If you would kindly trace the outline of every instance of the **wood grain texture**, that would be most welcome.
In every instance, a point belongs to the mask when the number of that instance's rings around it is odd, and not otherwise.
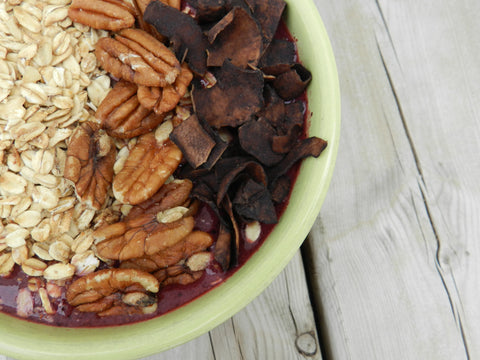
[[[336,170],[328,196],[304,250],[321,320],[322,340],[327,346],[327,359],[480,359],[479,295],[480,289],[479,241],[480,187],[477,179],[480,175],[478,111],[480,70],[477,64],[480,53],[477,17],[480,13],[480,2],[418,1],[367,0],[360,2],[315,0],[328,30],[336,56],[342,92],[342,134]]]
[[[148,360],[187,359],[226,359],[230,360],[253,359],[278,360],[303,359],[322,360],[316,327],[305,279],[304,269],[301,254],[297,253],[285,269],[261,295],[236,315],[208,333],[190,342],[160,354],[153,355],[143,359]]]

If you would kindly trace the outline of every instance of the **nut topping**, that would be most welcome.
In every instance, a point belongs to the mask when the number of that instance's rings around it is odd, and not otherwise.
[[[153,276],[145,272],[133,269],[104,269],[80,278],[72,283],[67,290],[67,301],[74,306],[80,311],[87,312],[96,312],[101,316],[117,313],[144,313],[143,308],[147,308],[157,303],[153,293],[157,293],[159,289],[159,284],[157,279]]]
[[[69,18],[76,22],[98,29],[116,31],[133,26],[135,22],[135,18],[134,15],[135,11],[133,7],[125,1],[119,0],[74,0],[71,5],[68,11]]]
[[[138,99],[143,106],[154,111],[157,114],[164,114],[174,109],[180,100],[186,93],[193,78],[193,74],[185,63],[182,66],[181,72],[174,83],[163,88],[155,88],[143,86],[139,86],[138,91]]]
[[[204,251],[213,244],[214,239],[211,235],[205,232],[196,230],[192,232],[175,244],[150,256],[146,256],[125,261],[121,263],[121,268],[135,268],[150,272],[154,271],[174,265],[188,258],[187,263],[191,270],[202,270],[205,268],[198,264],[205,264],[209,262],[211,258],[211,253]],[[195,256],[198,254],[204,254],[202,255]]]
[[[124,81],[118,81],[99,106],[95,115],[97,119],[101,121],[102,127],[112,136],[118,138],[130,138],[144,134],[158,126],[164,120],[164,114],[156,114],[150,110],[141,105],[137,96],[137,85]]]
[[[134,258],[139,258],[145,255],[152,255],[166,249],[182,240],[187,235],[192,232],[194,225],[194,221],[193,217],[186,217],[174,222],[166,223],[159,223],[156,219],[155,215],[150,214],[146,214],[124,222],[120,222],[95,230],[93,234],[96,244],[96,248],[99,255],[103,258],[122,261]]]
[[[77,127],[72,137],[68,148],[64,176],[65,178],[74,182],[76,191],[78,197],[92,208],[97,209],[102,208],[107,198],[107,192],[113,178],[113,165],[115,161],[116,153],[116,149],[110,137],[102,130],[98,129],[98,125],[91,122],[87,122]]]
[[[168,139],[160,143],[157,140],[154,133],[148,133],[139,137],[137,143],[128,156],[123,167],[113,180],[113,192],[116,199],[123,203],[134,205],[138,204],[148,199],[155,194],[170,176],[177,168],[182,158],[182,154],[179,148]]]
[[[125,29],[113,38],[103,38],[98,41],[96,49],[96,53],[97,59],[103,68],[117,78],[126,80],[140,85],[158,87],[164,87],[175,82],[175,80],[180,73],[181,68],[179,63],[175,56],[166,46],[143,30],[135,29]]]

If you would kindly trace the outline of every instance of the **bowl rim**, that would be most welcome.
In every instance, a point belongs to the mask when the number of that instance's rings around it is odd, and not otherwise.
[[[242,309],[263,291],[277,277],[294,255],[308,234],[316,219],[324,200],[333,174],[340,135],[340,91],[336,64],[328,35],[313,0],[287,0],[286,21],[288,28],[297,41],[300,60],[313,74],[313,79],[307,91],[309,110],[313,112],[309,126],[309,136],[314,135],[327,139],[328,145],[319,158],[308,158],[303,161],[287,207],[280,221],[266,240],[247,262],[223,283],[186,305],[160,317],[134,324],[100,328],[69,328],[48,326],[18,319],[6,314],[0,314],[0,327],[3,331],[0,341],[0,353],[20,359],[62,359],[87,359],[100,356],[104,359],[127,359],[143,357],[164,351],[189,341],[212,329],[227,320]],[[312,101],[316,96],[321,96],[318,104]],[[287,220],[296,221],[292,227]]]

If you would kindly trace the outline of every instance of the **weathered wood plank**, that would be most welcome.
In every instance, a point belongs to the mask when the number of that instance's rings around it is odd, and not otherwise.
[[[145,358],[149,360],[186,359],[227,359],[231,360],[250,359],[274,360],[281,359],[305,359],[318,360],[322,359],[315,322],[309,297],[301,255],[297,253],[285,269],[261,295],[240,312],[210,332],[188,343],[168,351]]]
[[[477,179],[480,174],[478,112],[480,70],[476,64],[480,54],[478,43],[479,26],[475,20],[480,11],[480,3],[472,1],[449,2],[368,0],[360,2],[316,0],[334,47],[341,81],[343,122],[341,142],[336,171],[329,194],[305,249],[322,320],[322,335],[328,346],[329,359],[460,359],[480,357],[479,308],[476,304],[480,294],[479,239],[480,188]]]

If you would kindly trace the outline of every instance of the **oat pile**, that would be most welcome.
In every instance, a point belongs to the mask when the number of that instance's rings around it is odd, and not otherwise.
[[[92,223],[100,221],[102,216],[78,201],[73,184],[63,178],[66,158],[66,143],[77,124],[88,121],[110,89],[110,78],[104,71],[99,69],[94,52],[97,41],[108,33],[72,22],[67,15],[71,0],[26,1],[8,0],[0,2],[0,249],[0,275],[9,274],[17,263],[27,275],[40,276],[48,280],[65,280],[76,274],[84,274],[94,271],[99,264],[99,260],[90,248],[93,241],[90,228]]]

